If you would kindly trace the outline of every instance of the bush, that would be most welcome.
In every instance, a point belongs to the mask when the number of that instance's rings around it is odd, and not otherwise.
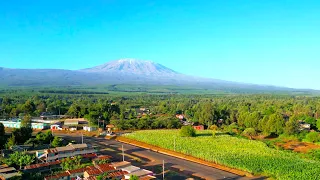
[[[252,136],[256,136],[257,134],[257,133],[254,128],[247,128],[243,131],[242,135],[252,137]]]
[[[308,142],[313,142],[311,143],[319,142],[320,140],[319,133],[317,132],[311,132],[306,135],[306,139],[304,139]]]
[[[193,137],[197,134],[196,133],[195,129],[191,126],[183,126],[180,131],[180,136],[185,137]]]
[[[211,125],[209,129],[212,130],[216,131],[218,128],[218,126],[216,125]]]
[[[307,153],[309,154],[311,159],[316,160],[320,160],[320,150],[318,149],[314,150],[311,150]]]

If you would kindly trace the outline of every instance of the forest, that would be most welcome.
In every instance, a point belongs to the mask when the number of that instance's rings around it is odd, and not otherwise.
[[[118,128],[123,130],[130,129],[142,129],[181,128],[180,120],[174,115],[179,114],[183,114],[186,121],[195,124],[203,125],[208,128],[214,125],[220,128],[227,128],[231,126],[237,126],[239,130],[243,131],[247,128],[251,128],[260,133],[267,135],[273,134],[278,135],[285,133],[290,135],[299,133],[299,120],[311,125],[311,130],[317,131],[320,127],[320,107],[320,98],[315,96],[273,95],[275,94],[237,95],[232,94],[212,95],[176,94],[143,94],[139,93],[121,94],[80,94],[74,93],[68,94],[51,91],[33,93],[13,92],[8,91],[0,95],[0,119],[21,118],[26,115],[34,117],[38,117],[44,112],[49,112],[56,115],[66,115],[72,118],[85,118],[93,125],[97,125],[99,121],[105,121],[105,124],[110,123],[115,124]],[[147,108],[150,112],[143,115],[139,114],[139,108]]]

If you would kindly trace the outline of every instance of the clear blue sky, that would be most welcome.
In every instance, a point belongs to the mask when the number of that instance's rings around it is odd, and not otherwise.
[[[313,88],[320,89],[318,81],[320,62],[320,2],[316,0],[212,0],[96,0],[89,1],[81,0],[33,0],[8,1],[2,0],[0,4],[0,66],[12,68],[44,68],[77,69],[85,68],[122,58],[134,58],[154,61],[180,72],[192,75],[242,82],[283,86],[301,88]]]

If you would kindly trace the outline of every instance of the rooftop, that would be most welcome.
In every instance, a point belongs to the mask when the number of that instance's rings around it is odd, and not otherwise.
[[[140,170],[133,172],[129,174],[126,175],[130,177],[132,175],[139,176],[137,177],[142,177],[150,175],[154,174],[152,173],[154,172],[150,171],[144,169],[140,169]]]
[[[49,166],[53,165],[57,165],[61,163],[62,162],[58,160],[56,161],[46,163],[42,163],[29,165],[24,167],[25,170],[35,169],[37,168]]]
[[[4,173],[14,171],[15,171],[17,170],[13,167],[6,167],[8,168],[4,168],[0,169],[0,173]]]
[[[58,179],[64,177],[68,177],[69,175],[69,173],[65,172],[57,174],[56,175],[50,176],[45,177],[45,180],[51,180]]]
[[[62,147],[60,147],[48,149],[46,151],[49,153],[53,153],[67,151],[73,151],[77,149],[84,149],[89,147],[89,145],[85,144],[72,144]]]
[[[127,172],[123,171],[115,171],[117,172],[112,172],[108,174],[108,177],[111,178],[122,176],[127,175],[125,174],[129,174]]]
[[[140,170],[140,168],[135,166],[130,166],[123,168],[120,170],[128,172],[129,173],[134,172]]]
[[[111,163],[112,166],[116,168],[116,169],[120,167],[121,168],[126,167],[131,165],[131,163],[126,161],[121,161],[123,162],[117,162]]]
[[[87,172],[87,173],[89,176],[98,175],[102,173],[100,170],[94,167],[91,167],[87,168],[85,172]]]
[[[82,168],[78,169],[66,171],[70,174],[73,174],[85,172],[86,170],[86,168]]]
[[[102,164],[94,166],[101,171],[104,172],[110,172],[115,170],[116,169],[109,164]]]

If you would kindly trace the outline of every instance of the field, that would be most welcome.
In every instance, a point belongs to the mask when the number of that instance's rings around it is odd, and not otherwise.
[[[234,168],[247,171],[254,174],[264,175],[278,179],[320,179],[320,162],[306,159],[304,159],[296,153],[289,152],[273,149],[268,147],[262,142],[233,137],[226,135],[218,135],[213,137],[209,131],[198,132],[197,137],[184,138],[179,136],[179,130],[148,130],[146,131],[137,131],[133,133],[125,135],[128,138],[151,144],[160,147],[173,150],[200,158],[204,160]]]

